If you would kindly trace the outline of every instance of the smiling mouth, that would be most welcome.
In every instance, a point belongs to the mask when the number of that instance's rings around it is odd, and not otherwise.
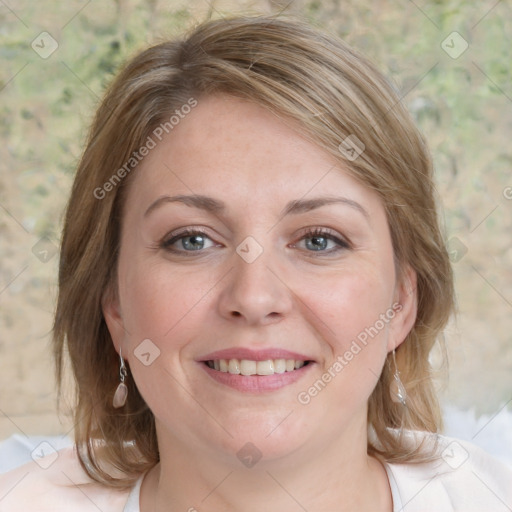
[[[252,375],[264,376],[278,374],[295,371],[311,363],[313,361],[307,361],[291,359],[272,359],[260,361],[241,359],[220,359],[218,360],[209,360],[204,362],[208,367],[214,370],[235,375],[251,376]]]

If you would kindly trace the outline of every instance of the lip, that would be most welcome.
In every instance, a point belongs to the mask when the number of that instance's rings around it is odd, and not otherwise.
[[[279,348],[274,348],[257,350],[239,347],[240,348],[229,348],[213,352],[205,356],[200,357],[197,361],[200,362],[205,362],[210,360],[231,359],[262,361],[273,359],[293,359],[301,361],[308,361],[315,362],[313,358],[305,355]]]
[[[247,376],[227,373],[212,369],[203,361],[198,363],[208,375],[217,382],[243,393],[259,393],[275,391],[292,384],[296,382],[310,372],[311,368],[315,366],[314,361],[296,370],[280,374],[276,374],[264,376],[255,375]],[[271,358],[265,358],[260,360],[273,359]],[[210,355],[208,360],[212,359]]]

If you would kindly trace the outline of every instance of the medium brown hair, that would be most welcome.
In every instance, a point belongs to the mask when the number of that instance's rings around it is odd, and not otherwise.
[[[389,387],[394,368],[386,364],[368,403],[368,425],[377,438],[368,442],[368,452],[389,461],[420,461],[420,451],[411,451],[395,428],[437,432],[442,421],[434,388],[428,355],[453,310],[453,282],[451,266],[439,226],[434,192],[432,162],[422,136],[391,85],[372,64],[340,40],[300,21],[271,17],[242,17],[205,22],[181,40],[167,41],[147,49],[130,60],[111,85],[97,111],[73,185],[64,224],[59,275],[59,293],[54,328],[54,342],[58,379],[61,383],[67,351],[76,383],[75,438],[82,465],[92,478],[111,486],[125,486],[160,460],[153,416],[130,377],[128,401],[123,409],[113,409],[112,398],[119,380],[119,360],[102,313],[102,300],[108,292],[116,293],[116,274],[124,197],[134,171],[117,174],[115,184],[111,178],[146,142],[151,133],[192,98],[198,101],[207,94],[221,93],[247,99],[271,110],[282,119],[291,119],[307,137],[336,158],[351,175],[381,196],[389,223],[399,280],[407,263],[416,272],[418,309],[415,324],[395,355],[408,396],[406,408],[390,400]],[[364,143],[365,149],[355,160],[339,149],[342,142],[349,136]],[[112,467],[122,471],[122,478],[115,477]]]

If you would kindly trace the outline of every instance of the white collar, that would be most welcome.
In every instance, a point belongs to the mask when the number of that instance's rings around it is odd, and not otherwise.
[[[141,475],[130,492],[128,499],[122,512],[140,512],[140,491],[141,485],[145,475],[145,474]]]

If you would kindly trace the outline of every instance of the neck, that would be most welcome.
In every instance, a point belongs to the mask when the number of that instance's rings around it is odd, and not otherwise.
[[[167,511],[210,512],[221,510],[228,512],[240,511],[253,512],[269,509],[288,511],[302,511],[336,510],[340,512],[358,512],[366,510],[388,512],[392,510],[391,494],[385,470],[381,463],[367,455],[366,426],[356,430],[356,436],[351,432],[344,436],[338,436],[335,443],[320,442],[301,447],[285,457],[269,460],[263,458],[250,468],[243,466],[237,458],[227,460],[182,443],[175,439],[159,437],[161,462],[147,474],[141,490],[141,512]]]

